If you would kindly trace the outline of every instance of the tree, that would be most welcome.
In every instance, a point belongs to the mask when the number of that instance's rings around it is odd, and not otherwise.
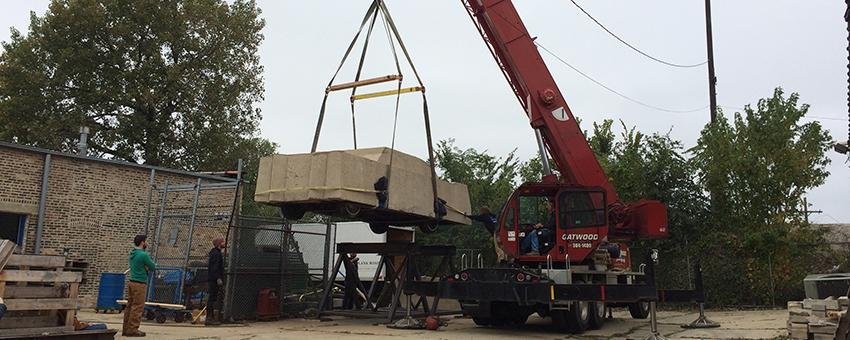
[[[455,146],[453,138],[439,142],[435,150],[437,165],[442,179],[453,182],[467,184],[473,213],[477,213],[478,208],[487,206],[493,213],[498,214],[516,185],[515,180],[517,176],[519,163],[512,151],[506,157],[496,157],[474,149],[461,149]],[[492,263],[495,257],[491,236],[483,227],[476,225],[471,228],[462,226],[449,228],[440,228],[435,234],[425,234],[417,235],[417,239],[427,244],[451,244],[460,248],[475,249],[480,250],[486,260]]]
[[[744,263],[735,274],[748,278],[754,303],[774,300],[773,287],[778,291],[792,292],[806,273],[812,270],[823,270],[828,261],[824,261],[825,249],[821,234],[806,225],[801,205],[803,196],[808,190],[823,184],[828,172],[825,168],[829,161],[825,154],[832,144],[831,136],[818,122],[801,123],[800,119],[806,114],[809,108],[808,104],[799,104],[799,95],[794,93],[786,97],[782,89],[776,88],[772,97],[759,100],[755,108],[746,105],[743,113],[735,113],[730,122],[721,112],[716,122],[706,125],[697,144],[691,151],[701,187],[711,195],[710,213],[708,221],[716,241],[727,245],[726,252]]]
[[[196,170],[233,165],[235,160],[246,154],[266,154],[274,150],[272,144],[256,136],[261,115],[256,103],[263,98],[262,68],[257,52],[265,22],[259,17],[260,11],[253,0],[236,0],[229,4],[223,0],[162,1],[158,0],[53,0],[44,16],[31,15],[29,30],[26,36],[13,28],[10,42],[4,42],[0,63],[0,139],[25,144],[68,151],[75,142],[79,125],[91,127],[90,149],[98,156],[154,165]]]

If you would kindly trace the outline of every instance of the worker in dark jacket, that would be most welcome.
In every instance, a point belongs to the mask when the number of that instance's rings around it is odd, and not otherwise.
[[[480,207],[478,215],[465,215],[474,221],[481,222],[490,234],[493,236],[494,246],[499,263],[501,264],[509,262],[512,257],[508,251],[503,246],[498,234],[496,233],[498,229],[498,221],[497,216],[490,211],[488,207]]]
[[[343,300],[343,309],[358,309],[361,307],[360,296],[358,291],[360,282],[359,273],[359,259],[356,253],[346,254],[349,261],[345,261],[345,290]]]
[[[546,212],[548,216],[546,223],[539,223],[535,224],[522,241],[521,247],[524,255],[533,256],[540,256],[541,244],[540,244],[542,240],[547,240],[552,234],[555,229],[555,219],[554,210],[551,201],[546,201]]]
[[[0,320],[2,320],[3,316],[5,313],[7,309],[6,305],[5,305],[3,300],[1,296],[0,298]]]
[[[217,238],[212,241],[214,246],[210,251],[208,257],[208,288],[209,286],[207,309],[206,325],[219,325],[221,322],[221,317],[219,305],[220,303],[220,290],[223,286],[224,272],[224,261],[222,251],[225,247],[225,242],[223,238]]]

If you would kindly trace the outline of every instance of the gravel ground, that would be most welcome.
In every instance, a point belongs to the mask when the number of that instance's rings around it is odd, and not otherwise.
[[[335,317],[328,322],[309,319],[289,319],[271,322],[256,322],[239,325],[227,325],[215,327],[207,327],[185,323],[177,324],[170,320],[164,324],[144,321],[141,328],[152,339],[357,339],[367,340],[394,339],[510,339],[514,338],[535,339],[644,339],[649,333],[649,322],[645,320],[632,320],[626,311],[614,311],[615,319],[608,322],[601,330],[589,331],[577,337],[556,332],[550,326],[550,320],[532,315],[525,326],[510,329],[477,327],[469,318],[447,317],[449,325],[437,331],[417,330],[400,330],[390,329],[381,324],[382,320]],[[695,312],[675,311],[659,311],[659,326],[661,333],[669,339],[773,339],[786,337],[787,310],[761,310],[756,311],[708,311],[708,317],[722,324],[720,328],[696,330],[679,328],[680,324],[692,321],[698,316]],[[82,311],[79,315],[79,320],[107,323],[110,328],[119,329],[119,335],[123,314],[96,314],[90,311]]]

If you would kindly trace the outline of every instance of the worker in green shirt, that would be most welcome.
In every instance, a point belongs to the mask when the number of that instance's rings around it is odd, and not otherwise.
[[[147,245],[147,235],[139,235],[134,238],[134,243],[135,247],[130,251],[129,258],[129,281],[128,288],[127,305],[124,312],[124,319],[122,335],[128,337],[144,337],[145,333],[138,330],[140,325],[145,303],[148,278],[148,275],[154,273],[156,266],[146,251]]]

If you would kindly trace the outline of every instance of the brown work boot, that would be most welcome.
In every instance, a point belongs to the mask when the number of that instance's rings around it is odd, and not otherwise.
[[[527,253],[524,255],[531,256],[539,256],[540,254],[540,253],[536,251],[532,251]]]
[[[220,311],[218,310],[213,310],[210,312],[208,312],[205,323],[206,326],[216,326],[221,324],[220,317]]]

